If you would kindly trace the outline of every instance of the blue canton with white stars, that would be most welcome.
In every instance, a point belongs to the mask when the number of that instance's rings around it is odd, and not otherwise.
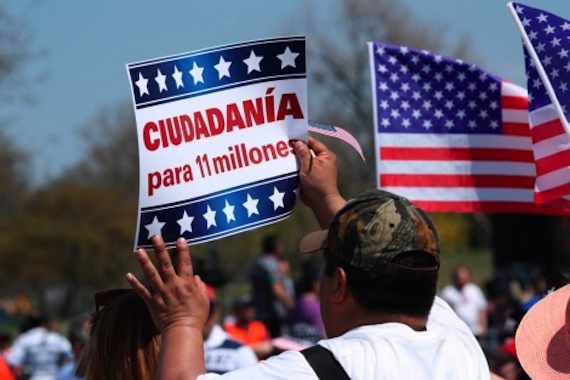
[[[519,4],[513,3],[515,10],[540,62],[568,121],[568,117],[570,98],[570,22],[555,15],[544,11]],[[528,80],[529,102],[529,110],[532,111],[552,103],[547,93],[546,89],[528,52],[524,47],[525,63]]]
[[[376,93],[376,112],[378,132],[385,133],[463,133],[472,134],[485,133],[498,134],[502,133],[501,82],[500,78],[472,64],[428,52],[405,47],[375,42],[373,46],[373,59],[374,85]]]

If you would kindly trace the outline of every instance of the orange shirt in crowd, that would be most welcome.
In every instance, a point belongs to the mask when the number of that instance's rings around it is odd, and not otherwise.
[[[15,376],[5,360],[6,359],[4,359],[0,357],[0,380],[16,380]]]
[[[267,327],[260,321],[255,320],[248,323],[247,328],[240,327],[234,323],[226,322],[224,325],[224,329],[228,334],[232,338],[237,341],[250,346],[255,346],[260,343],[270,340],[270,336]]]

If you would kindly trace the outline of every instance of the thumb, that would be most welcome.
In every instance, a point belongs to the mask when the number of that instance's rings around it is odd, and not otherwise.
[[[313,154],[310,150],[306,143],[300,140],[296,140],[293,144],[293,147],[300,164],[300,168],[301,172],[306,173],[310,172],[312,165],[313,158]]]

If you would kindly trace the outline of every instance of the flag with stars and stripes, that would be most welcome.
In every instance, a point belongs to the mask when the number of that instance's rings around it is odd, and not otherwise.
[[[502,212],[559,214],[570,213],[570,208],[562,209],[551,204],[537,205],[534,201],[534,186],[536,178],[536,167],[528,122],[528,103],[526,90],[502,79],[472,64],[426,51],[376,42],[369,42],[369,51],[373,91],[377,174],[377,187],[405,196],[428,212]]]
[[[309,120],[309,124],[308,131],[312,132],[326,136],[333,137],[341,140],[345,142],[355,149],[364,162],[365,158],[362,149],[359,143],[355,137],[351,133],[344,129],[338,126],[327,124]]]
[[[295,36],[238,43],[140,62],[127,65],[137,126],[140,168],[139,213],[134,247],[151,248],[150,237],[160,233],[168,247],[174,246],[177,239],[182,236],[191,244],[209,241],[283,220],[291,214],[298,195],[298,164],[290,141],[298,139],[306,141],[308,136],[305,38]]]
[[[537,168],[537,174],[535,198],[537,202],[542,203],[562,198],[570,200],[570,129],[568,119],[570,111],[570,22],[555,15],[541,10],[514,3],[508,3],[509,8],[523,39],[523,48],[528,81],[530,126]]]

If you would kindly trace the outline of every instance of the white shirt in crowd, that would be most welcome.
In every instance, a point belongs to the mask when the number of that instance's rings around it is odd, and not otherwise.
[[[242,344],[231,339],[219,325],[214,325],[208,339],[204,342],[205,364],[207,372],[223,373],[258,363],[257,356],[251,347]]]
[[[56,332],[50,331],[42,327],[36,327],[22,334],[15,339],[10,352],[7,356],[8,363],[12,366],[22,366],[25,370],[29,372],[30,379],[55,379],[62,364],[73,359],[73,352],[69,340],[62,335]]]
[[[482,291],[476,284],[468,283],[460,290],[456,287],[452,285],[446,286],[441,292],[441,296],[451,307],[456,313],[469,327],[475,336],[481,335],[483,332],[479,320],[481,311],[487,308],[487,301]]]

